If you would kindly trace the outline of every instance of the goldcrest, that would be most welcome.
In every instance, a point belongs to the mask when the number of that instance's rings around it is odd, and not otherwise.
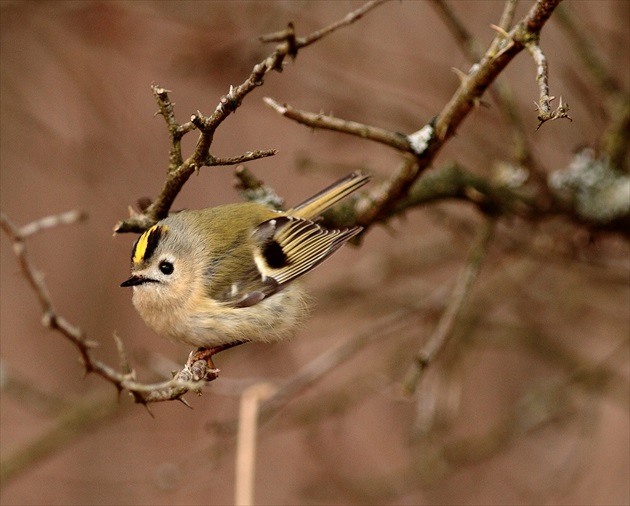
[[[133,304],[148,326],[158,334],[171,340],[217,351],[248,341],[272,342],[288,337],[309,311],[300,277],[330,256],[347,241],[361,231],[361,227],[342,229],[326,229],[313,220],[327,209],[368,182],[369,176],[354,172],[289,211],[279,212],[257,203],[238,203],[200,210],[188,210],[175,213],[160,221],[142,234],[135,243],[132,250],[131,277],[122,283],[121,287],[133,287]]]

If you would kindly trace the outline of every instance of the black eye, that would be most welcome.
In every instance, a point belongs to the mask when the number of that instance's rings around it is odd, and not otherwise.
[[[159,265],[159,269],[163,274],[168,275],[172,274],[174,270],[174,267],[172,263],[168,261],[164,260],[162,260]]]

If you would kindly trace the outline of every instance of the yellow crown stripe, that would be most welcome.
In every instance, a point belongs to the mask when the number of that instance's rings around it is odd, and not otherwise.
[[[167,227],[163,225],[154,225],[143,233],[138,240],[135,247],[132,259],[134,264],[139,264],[148,257],[150,257],[155,249],[162,233],[166,231]]]

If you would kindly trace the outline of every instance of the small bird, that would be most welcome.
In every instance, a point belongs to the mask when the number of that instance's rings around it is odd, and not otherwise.
[[[300,277],[321,263],[362,230],[359,226],[343,229],[328,229],[313,221],[324,211],[368,182],[369,176],[359,173],[353,173],[328,187],[294,208],[279,212],[258,203],[237,203],[199,210],[186,210],[172,214],[145,231],[136,241],[132,249],[131,276],[120,287],[133,287],[133,304],[148,326],[161,336],[197,347],[198,358],[209,358],[220,351],[245,342],[272,342],[287,338],[308,313],[309,305]]]

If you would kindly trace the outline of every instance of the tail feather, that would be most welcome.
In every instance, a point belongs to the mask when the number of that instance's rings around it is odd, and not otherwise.
[[[370,180],[370,176],[358,172],[354,172],[319,192],[310,198],[287,212],[287,214],[300,218],[307,219],[313,219],[338,202],[365,184]]]

